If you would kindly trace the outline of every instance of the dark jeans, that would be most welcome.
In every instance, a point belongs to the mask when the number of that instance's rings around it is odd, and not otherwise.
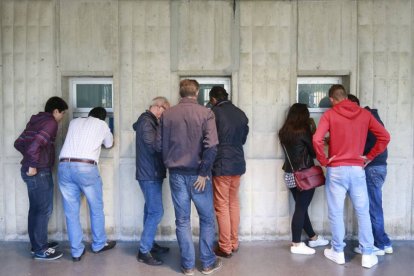
[[[295,201],[295,210],[292,219],[291,227],[292,235],[292,242],[297,243],[301,243],[301,234],[303,229],[310,238],[315,236],[315,233],[312,227],[308,214],[308,208],[313,197],[315,189],[308,190],[300,192],[297,188],[291,188],[290,190],[292,194]]]
[[[387,173],[387,168],[386,164],[381,166],[367,166],[365,169],[366,179],[368,191],[369,203],[369,210],[371,221],[374,239],[374,245],[380,249],[384,249],[385,246],[391,246],[391,242],[384,228],[384,219],[382,203],[382,189]]]
[[[28,224],[28,232],[32,248],[35,253],[40,253],[47,249],[48,241],[47,235],[48,233],[48,224],[53,208],[53,180],[51,170],[40,171],[34,176],[26,176],[26,170],[21,170],[21,175],[28,188],[29,203]]]

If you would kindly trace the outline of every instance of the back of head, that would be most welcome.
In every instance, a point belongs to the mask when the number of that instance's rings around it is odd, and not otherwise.
[[[348,100],[352,101],[353,102],[357,103],[358,106],[360,106],[360,102],[358,98],[354,95],[352,94],[348,94]]]
[[[56,108],[60,113],[63,111],[68,109],[68,105],[67,104],[62,98],[55,96],[50,98],[49,98],[45,105],[45,112],[51,113],[51,115]]]
[[[190,79],[183,79],[185,80],[180,81],[180,87],[179,94],[180,92],[180,97],[184,98],[187,97],[196,97],[199,89],[199,84],[196,80]]]
[[[295,141],[298,135],[306,132],[310,132],[310,114],[306,104],[295,103],[290,108],[285,122],[282,127],[279,131],[279,137],[280,141],[284,144],[289,144]]]
[[[97,118],[101,120],[105,120],[107,113],[105,109],[106,108],[100,107],[95,107],[89,112],[88,117],[92,117]]]
[[[333,84],[329,90],[329,97],[334,99],[334,100],[338,101],[338,102],[343,100],[347,98],[347,94],[346,90],[343,85],[339,84]]]
[[[224,88],[220,86],[213,86],[209,93],[210,100],[212,98],[214,98],[219,101],[226,100],[228,100],[228,94]]]

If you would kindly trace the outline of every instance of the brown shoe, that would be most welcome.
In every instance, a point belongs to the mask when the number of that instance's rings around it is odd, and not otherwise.
[[[223,251],[218,247],[215,250],[215,255],[221,257],[227,258],[231,258],[232,257],[232,253],[230,252],[231,253],[227,253]]]
[[[215,262],[212,266],[205,268],[202,269],[201,273],[205,275],[209,275],[219,270],[222,266],[223,265],[221,259],[217,258]]]
[[[184,275],[189,276],[191,276],[195,274],[195,270],[194,268],[188,269],[184,269],[186,268],[181,267],[181,271],[182,271]]]

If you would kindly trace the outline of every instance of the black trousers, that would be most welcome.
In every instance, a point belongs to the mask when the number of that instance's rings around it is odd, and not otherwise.
[[[301,234],[303,229],[310,238],[315,236],[315,233],[312,227],[308,214],[308,208],[313,197],[315,189],[308,190],[304,191],[300,191],[296,188],[291,188],[290,190],[292,194],[295,201],[295,210],[293,215],[291,224],[292,240],[293,243],[301,243]]]

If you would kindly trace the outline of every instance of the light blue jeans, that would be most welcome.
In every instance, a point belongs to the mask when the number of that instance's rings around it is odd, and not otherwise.
[[[216,257],[213,249],[213,245],[215,237],[215,215],[213,205],[213,197],[212,184],[211,180],[206,180],[205,191],[197,191],[193,186],[198,176],[190,175],[170,174],[169,178],[176,219],[176,233],[181,255],[181,266],[186,269],[191,269],[195,267],[195,251],[192,238],[191,223],[191,201],[193,201],[199,216],[200,230],[199,245],[200,259],[203,268],[211,267],[216,262]]]
[[[138,180],[139,184],[144,196],[145,202],[144,207],[143,230],[141,235],[139,251],[144,254],[148,253],[152,249],[157,229],[157,227],[161,220],[164,212],[163,208],[162,195],[162,186],[163,180],[154,181],[150,181]]]
[[[91,164],[75,162],[60,162],[58,170],[59,185],[62,196],[68,235],[71,247],[71,253],[73,257],[79,257],[82,253],[85,247],[82,242],[83,234],[79,216],[80,211],[81,195],[84,194],[88,203],[90,214],[92,237],[92,251],[98,251],[104,247],[107,239],[105,231],[105,218],[103,210],[103,202],[102,181],[97,166]]]
[[[363,168],[359,166],[342,166],[338,167],[327,167],[327,176],[325,188],[328,206],[328,217],[330,222],[332,234],[332,247],[337,252],[343,252],[345,245],[344,239],[345,237],[344,214],[344,203],[347,192],[348,193],[353,205],[358,222],[358,235],[360,247],[362,254],[371,254],[373,249],[374,242],[369,212],[369,203],[366,183],[365,172]]]

